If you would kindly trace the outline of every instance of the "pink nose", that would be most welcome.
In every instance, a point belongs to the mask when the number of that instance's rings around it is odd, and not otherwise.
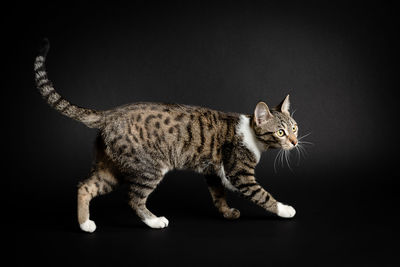
[[[291,143],[295,146],[296,146],[298,142],[297,138],[293,135],[289,135],[289,139]]]

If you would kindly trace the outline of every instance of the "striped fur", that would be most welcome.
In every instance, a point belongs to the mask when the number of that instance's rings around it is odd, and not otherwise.
[[[36,85],[39,91],[43,98],[50,106],[58,111],[62,114],[66,116],[81,122],[87,126],[91,128],[101,128],[103,124],[103,117],[102,112],[84,108],[76,106],[65,99],[58,93],[55,90],[50,80],[48,79],[47,74],[45,67],[45,62],[46,58],[49,48],[49,44],[47,40],[45,40],[45,43],[39,54],[36,58],[34,63],[35,79]]]
[[[47,103],[62,114],[81,122],[90,127],[99,129],[96,145],[96,156],[90,176],[78,185],[78,221],[83,231],[93,232],[97,227],[89,218],[89,203],[94,197],[109,193],[121,182],[129,183],[130,205],[144,223],[153,228],[163,228],[168,226],[169,222],[165,217],[158,217],[146,208],[146,201],[168,171],[175,169],[191,170],[204,174],[215,206],[226,219],[237,219],[240,215],[240,211],[229,207],[226,201],[225,188],[232,190],[270,212],[286,217],[294,213],[288,207],[278,202],[256,182],[255,168],[260,159],[261,153],[269,148],[291,148],[288,142],[293,144],[296,134],[289,129],[296,122],[281,109],[289,107],[288,98],[276,108],[269,110],[265,103],[258,104],[253,115],[246,115],[222,112],[200,107],[174,104],[150,103],[135,103],[104,111],[97,111],[79,107],[70,103],[58,94],[47,77],[44,65],[48,49],[48,42],[34,62],[35,78],[39,91]],[[283,127],[289,133],[287,138],[278,137],[276,132]]]

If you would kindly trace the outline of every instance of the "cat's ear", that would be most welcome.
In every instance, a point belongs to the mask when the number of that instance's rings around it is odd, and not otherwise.
[[[283,101],[277,106],[277,110],[287,115],[288,116],[290,116],[289,110],[290,108],[290,104],[289,95],[287,95]]]
[[[273,117],[266,103],[262,102],[259,102],[256,107],[254,112],[254,116],[255,122],[257,126],[260,126],[265,123],[270,119]]]

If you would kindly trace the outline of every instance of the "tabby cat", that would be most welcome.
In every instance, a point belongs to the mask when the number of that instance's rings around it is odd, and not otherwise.
[[[289,113],[289,95],[276,107],[271,109],[263,102],[257,103],[253,115],[246,115],[222,112],[200,107],[175,104],[147,103],[135,103],[104,111],[99,111],[80,107],[70,103],[58,94],[49,80],[45,68],[45,60],[50,45],[46,41],[34,63],[36,85],[45,101],[52,107],[64,115],[81,122],[91,128],[99,129],[96,145],[96,157],[89,177],[78,185],[78,220],[81,230],[92,233],[96,228],[95,222],[89,219],[89,203],[94,197],[109,193],[121,183],[129,183],[129,204],[144,223],[152,228],[166,228],[170,222],[164,217],[158,217],[146,208],[146,201],[168,171],[175,169],[191,170],[204,174],[215,206],[226,219],[237,219],[241,215],[237,209],[229,207],[226,200],[225,188],[235,192],[268,211],[288,219],[296,214],[294,208],[277,201],[257,183],[255,176],[255,168],[260,159],[261,153],[269,148],[282,148],[287,151],[297,146],[297,137],[298,129],[296,123]]]

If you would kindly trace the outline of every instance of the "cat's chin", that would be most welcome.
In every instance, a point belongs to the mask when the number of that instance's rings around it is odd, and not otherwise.
[[[289,151],[295,148],[296,147],[292,145],[290,146],[282,146],[281,148],[284,150]]]

